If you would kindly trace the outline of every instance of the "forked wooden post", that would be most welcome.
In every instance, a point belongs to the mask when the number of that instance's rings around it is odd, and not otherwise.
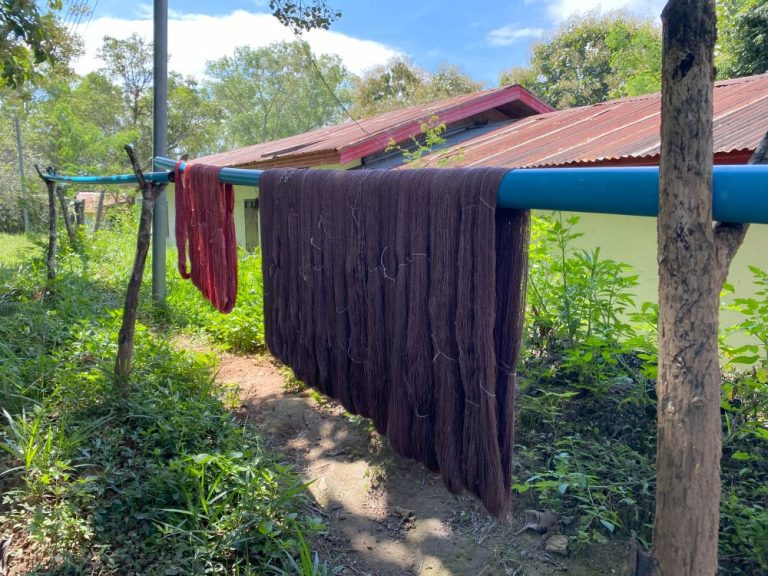
[[[49,219],[49,239],[46,259],[47,275],[48,281],[53,280],[56,276],[56,256],[58,247],[57,228],[56,190],[57,182],[47,179],[36,163],[34,166],[39,176],[43,181],[46,186],[48,197]],[[50,167],[46,170],[50,174],[54,173],[54,169]]]
[[[118,349],[115,367],[116,388],[119,395],[126,398],[129,393],[129,380],[132,364],[132,359],[134,344],[135,326],[139,301],[140,290],[151,239],[153,213],[156,200],[166,184],[159,184],[146,180],[137,160],[133,146],[128,145],[124,148],[129,157],[142,194],[142,204],[135,256],[131,276],[127,288],[122,323],[118,337]]]

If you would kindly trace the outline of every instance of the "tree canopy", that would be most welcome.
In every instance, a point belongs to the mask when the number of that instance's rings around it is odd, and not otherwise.
[[[532,45],[529,67],[511,69],[501,75],[501,84],[520,83],[557,108],[585,105],[614,98],[659,91],[661,75],[661,29],[655,22],[636,18],[625,12],[613,12],[603,15],[593,12],[567,20],[554,34]]]
[[[238,147],[271,140],[303,132],[340,121],[343,113],[339,103],[350,104],[350,74],[338,56],[322,56],[310,61],[304,45],[297,41],[275,43],[267,47],[256,49],[244,46],[235,49],[234,54],[209,63],[206,72],[211,80],[205,84],[212,99],[220,110],[222,120],[219,135],[223,147]]]
[[[768,0],[718,0],[717,11],[719,28],[718,37],[718,49],[716,61],[719,78],[731,78],[759,74],[768,72]]]
[[[22,85],[32,74],[34,66],[48,60],[56,59],[56,44],[53,39],[56,22],[52,11],[59,10],[62,6],[62,0],[49,0],[46,4],[49,11],[42,14],[35,0],[1,0],[0,5],[0,86],[7,85],[14,88]]]
[[[482,90],[483,85],[472,78],[455,66],[444,64],[440,66],[434,74],[429,74],[406,58],[397,57],[390,60],[386,65],[374,67],[355,82],[353,114],[361,117],[428,102],[443,98]]]

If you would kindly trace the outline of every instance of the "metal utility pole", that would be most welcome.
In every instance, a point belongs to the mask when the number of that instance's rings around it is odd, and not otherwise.
[[[168,5],[167,0],[154,0],[154,74],[153,85],[154,89],[153,106],[153,156],[167,156],[167,72],[168,52],[167,45]],[[158,302],[164,302],[166,295],[166,239],[168,231],[168,214],[166,194],[163,189],[156,200],[153,217],[152,250],[152,290],[153,298]]]
[[[23,152],[20,125],[18,117],[17,115],[14,119],[18,154],[19,160],[19,171],[22,199],[22,208],[24,232],[25,234],[29,233],[29,214],[28,210],[24,171]]]

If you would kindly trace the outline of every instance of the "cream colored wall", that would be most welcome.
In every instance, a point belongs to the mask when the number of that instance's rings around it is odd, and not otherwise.
[[[574,230],[585,234],[574,242],[576,247],[590,250],[599,246],[601,257],[625,262],[631,265],[639,276],[639,284],[634,290],[638,304],[644,301],[656,302],[658,295],[658,271],[656,253],[656,218],[621,216],[597,214],[578,214],[580,219]],[[736,296],[746,296],[753,294],[752,275],[748,267],[753,265],[768,271],[768,225],[751,225],[743,246],[739,250],[731,266],[728,282],[734,285]],[[739,317],[737,313],[725,311],[721,314],[721,324],[726,325],[735,323]],[[573,214],[563,213],[564,218]]]

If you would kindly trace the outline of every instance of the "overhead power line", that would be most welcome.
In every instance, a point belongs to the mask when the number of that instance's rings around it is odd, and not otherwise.
[[[309,45],[299,32],[295,30],[294,31],[297,40],[304,51],[309,61],[319,77],[323,85],[337,104],[344,112],[349,119],[368,136],[371,136],[371,133],[367,131],[349,111],[345,104],[341,101],[336,93],[326,80],[321,70],[318,65]]]

